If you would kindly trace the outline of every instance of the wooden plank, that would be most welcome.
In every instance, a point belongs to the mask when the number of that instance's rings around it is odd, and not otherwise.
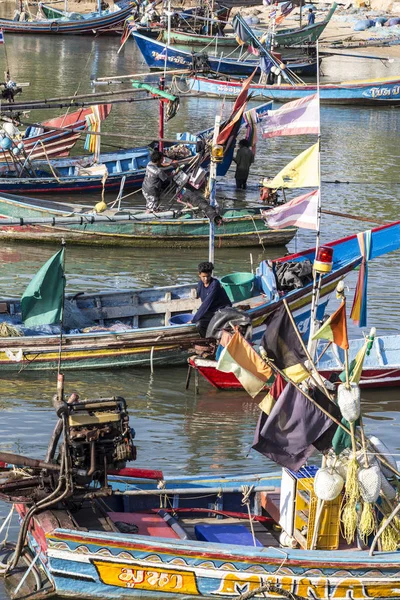
[[[92,307],[88,308],[82,307],[80,309],[87,319],[94,322],[98,322],[103,325],[105,320],[115,320],[123,318],[138,316],[164,315],[167,312],[172,313],[189,311],[199,307],[201,303],[200,299],[178,299],[171,300],[168,304],[162,301],[158,302],[147,302],[143,304],[135,306],[131,304],[115,306]]]

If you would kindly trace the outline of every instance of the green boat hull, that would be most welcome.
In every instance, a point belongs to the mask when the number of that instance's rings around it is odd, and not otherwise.
[[[0,215],[7,218],[25,219],[29,224],[18,225],[3,225],[0,229],[0,240],[20,240],[53,243],[59,243],[62,237],[70,243],[83,245],[155,247],[206,247],[209,242],[209,230],[210,224],[208,218],[196,218],[192,213],[176,214],[176,218],[158,218],[156,214],[148,220],[141,220],[134,217],[139,215],[139,211],[129,211],[133,219],[120,221],[114,220],[115,212],[107,211],[101,213],[106,219],[92,222],[88,213],[81,217],[79,212],[70,214],[70,205],[58,205],[54,202],[54,208],[49,208],[49,201],[41,201],[3,194],[0,198]],[[215,227],[215,236],[219,245],[232,247],[271,246],[285,245],[295,236],[297,229],[293,227],[277,230],[270,229],[265,223],[258,209],[224,210],[222,225]],[[40,223],[30,225],[36,219],[48,220],[46,224]],[[69,217],[80,223],[66,223]]]

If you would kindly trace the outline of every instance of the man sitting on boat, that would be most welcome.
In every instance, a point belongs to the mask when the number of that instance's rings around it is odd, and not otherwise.
[[[205,338],[208,325],[215,313],[218,309],[232,306],[231,302],[218,279],[212,277],[214,266],[212,262],[203,262],[198,265],[198,270],[200,281],[197,287],[197,295],[203,301],[196,313],[192,318],[192,322],[196,324],[201,336]]]
[[[156,211],[160,203],[161,192],[165,183],[172,178],[172,175],[168,175],[161,167],[163,158],[163,154],[159,150],[155,150],[151,153],[150,162],[147,164],[145,176],[142,187],[142,192],[146,202],[146,212]]]

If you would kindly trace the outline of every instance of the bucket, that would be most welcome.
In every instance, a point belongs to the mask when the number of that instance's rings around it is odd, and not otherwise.
[[[183,314],[179,314],[171,317],[169,321],[170,326],[171,325],[181,325],[186,324],[190,321],[192,320],[193,315],[190,313],[185,313]]]
[[[254,275],[252,273],[242,272],[237,272],[232,274],[222,277],[220,281],[222,286],[226,292],[231,302],[238,302],[243,301],[251,297],[255,279]]]

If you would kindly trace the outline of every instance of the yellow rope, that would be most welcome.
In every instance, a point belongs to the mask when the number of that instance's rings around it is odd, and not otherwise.
[[[357,516],[356,503],[345,499],[342,505],[341,520],[342,530],[342,534],[346,541],[349,545],[353,542],[357,525]]]
[[[353,454],[348,463],[347,469],[347,473],[345,489],[345,495],[348,500],[357,501],[360,495],[357,474],[359,466],[356,458]]]
[[[20,330],[13,326],[5,322],[4,322],[0,324],[0,337],[22,337],[24,333],[20,331]]]
[[[363,508],[358,529],[362,540],[367,543],[369,537],[375,530],[375,517],[372,504],[367,502],[363,502]]]
[[[359,466],[354,453],[348,462],[345,490],[345,493],[342,505],[341,520],[343,537],[344,537],[349,545],[353,542],[357,526],[357,503],[360,493],[358,483],[357,474]]]
[[[397,550],[398,542],[398,534],[396,530],[392,526],[392,524],[389,524],[382,533],[381,537],[381,541],[382,551],[387,552],[393,552]]]

